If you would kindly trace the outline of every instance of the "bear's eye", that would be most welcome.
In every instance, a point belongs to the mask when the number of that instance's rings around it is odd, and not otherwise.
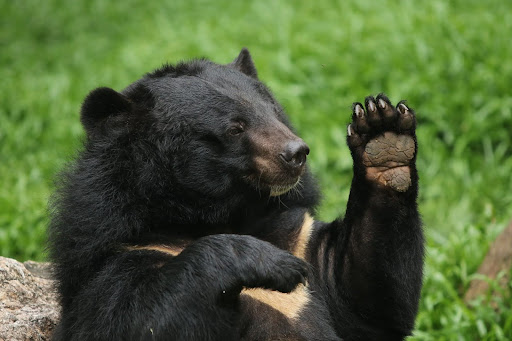
[[[232,136],[235,136],[240,134],[244,132],[244,124],[240,122],[233,125],[228,129],[227,133]]]

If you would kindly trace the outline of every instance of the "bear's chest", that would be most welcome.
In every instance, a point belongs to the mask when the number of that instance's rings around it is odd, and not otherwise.
[[[239,325],[239,340],[276,340],[288,341],[308,340],[340,340],[336,335],[332,327],[329,313],[322,298],[317,296],[321,289],[311,287],[311,283],[299,284],[291,293],[283,293],[278,291],[259,288],[243,288],[239,295],[239,304],[235,318]],[[313,231],[314,219],[306,212],[301,210],[295,213],[294,218],[284,215],[275,220],[269,225],[274,232],[271,238],[264,236],[267,241],[288,251],[297,257],[307,261],[307,247]],[[134,248],[163,252],[173,256],[179,255],[190,241],[172,245],[166,244],[139,246]]]
[[[295,341],[302,340],[306,341],[315,340],[339,340],[331,326],[329,314],[323,303],[311,294],[311,289],[306,285],[300,284],[295,290],[289,293],[284,293],[263,289],[244,289],[240,296],[240,310],[241,314],[240,325],[240,340],[270,340]]]

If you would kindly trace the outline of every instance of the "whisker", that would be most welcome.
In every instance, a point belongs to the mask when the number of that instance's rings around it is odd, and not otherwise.
[[[257,185],[258,193],[260,198],[262,197],[261,192],[261,180],[263,173],[264,172],[260,171],[260,176],[259,174]]]
[[[300,177],[297,183],[293,188],[293,194],[295,194],[297,199],[299,199],[303,198],[303,195],[301,191],[303,188],[302,180]]]
[[[281,196],[278,196],[279,203],[283,205],[286,209],[290,209],[289,208],[281,199]]]

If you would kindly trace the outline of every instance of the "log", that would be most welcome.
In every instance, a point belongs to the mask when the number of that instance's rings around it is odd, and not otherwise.
[[[477,273],[485,276],[490,279],[496,279],[500,272],[504,271],[505,275],[500,278],[498,282],[500,287],[506,290],[510,279],[509,275],[512,267],[512,221],[508,226],[494,241],[479,268]],[[488,281],[481,279],[473,279],[469,288],[465,294],[464,299],[465,303],[469,303],[478,297],[487,294],[489,291],[489,285]],[[499,295],[499,293],[490,293],[493,295]]]

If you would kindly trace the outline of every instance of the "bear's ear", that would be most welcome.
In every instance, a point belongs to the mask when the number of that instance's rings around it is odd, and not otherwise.
[[[248,76],[252,77],[253,78],[258,79],[257,75],[257,71],[251,56],[247,48],[243,48],[238,56],[230,65]]]
[[[104,122],[108,119],[118,116],[121,114],[126,114],[132,111],[132,103],[126,97],[112,89],[106,87],[102,87],[94,90],[87,96],[82,105],[81,112],[81,122],[88,136],[94,135],[102,127]]]

